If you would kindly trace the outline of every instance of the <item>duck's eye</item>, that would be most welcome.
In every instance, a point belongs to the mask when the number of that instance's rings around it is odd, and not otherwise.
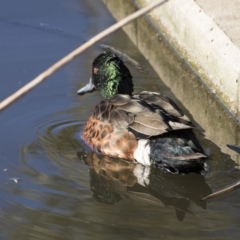
[[[94,74],[98,74],[99,69],[97,68],[93,68],[93,72]]]

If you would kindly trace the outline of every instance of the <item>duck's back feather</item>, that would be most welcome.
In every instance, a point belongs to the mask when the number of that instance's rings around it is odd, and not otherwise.
[[[157,136],[170,131],[182,129],[187,129],[195,127],[192,123],[183,113],[176,105],[173,101],[171,101],[167,98],[159,94],[146,91],[132,97],[128,95],[123,95],[119,94],[113,97],[106,100],[101,101],[97,106],[94,112],[93,116],[97,119],[104,122],[108,122],[112,124],[113,128],[127,128],[131,131],[132,129],[136,134],[140,134],[144,138],[149,138],[153,136]]]

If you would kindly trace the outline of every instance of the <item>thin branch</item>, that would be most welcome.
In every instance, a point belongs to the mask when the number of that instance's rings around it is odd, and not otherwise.
[[[211,199],[224,195],[237,189],[240,188],[240,181],[238,181],[238,182],[230,186],[220,190],[211,194],[206,196],[207,197],[205,197],[200,200],[207,200]]]
[[[141,9],[125,18],[98,34],[82,45],[78,48],[73,51],[53,65],[30,82],[13,94],[11,95],[0,103],[0,111],[18,98],[26,93],[40,83],[59,69],[71,61],[87,49],[110,34],[142,15],[157,7],[158,6],[163,4],[169,0],[158,0],[153,3]]]

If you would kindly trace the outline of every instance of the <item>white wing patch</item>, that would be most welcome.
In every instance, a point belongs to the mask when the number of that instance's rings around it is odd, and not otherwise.
[[[134,157],[136,161],[146,166],[150,166],[151,165],[150,158],[150,149],[149,140],[147,139],[142,139],[138,140],[138,146],[135,152],[134,153]]]

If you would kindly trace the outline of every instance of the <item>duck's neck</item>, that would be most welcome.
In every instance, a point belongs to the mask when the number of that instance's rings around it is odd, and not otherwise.
[[[131,96],[133,92],[133,87],[132,78],[127,76],[123,78],[122,76],[115,76],[113,79],[109,80],[106,81],[106,83],[101,85],[98,89],[104,97],[108,98],[116,95],[117,94],[126,94]]]
[[[133,83],[132,84],[132,79],[130,78],[126,78],[120,82],[118,86],[118,94],[126,94],[132,96],[132,94],[134,90]]]

